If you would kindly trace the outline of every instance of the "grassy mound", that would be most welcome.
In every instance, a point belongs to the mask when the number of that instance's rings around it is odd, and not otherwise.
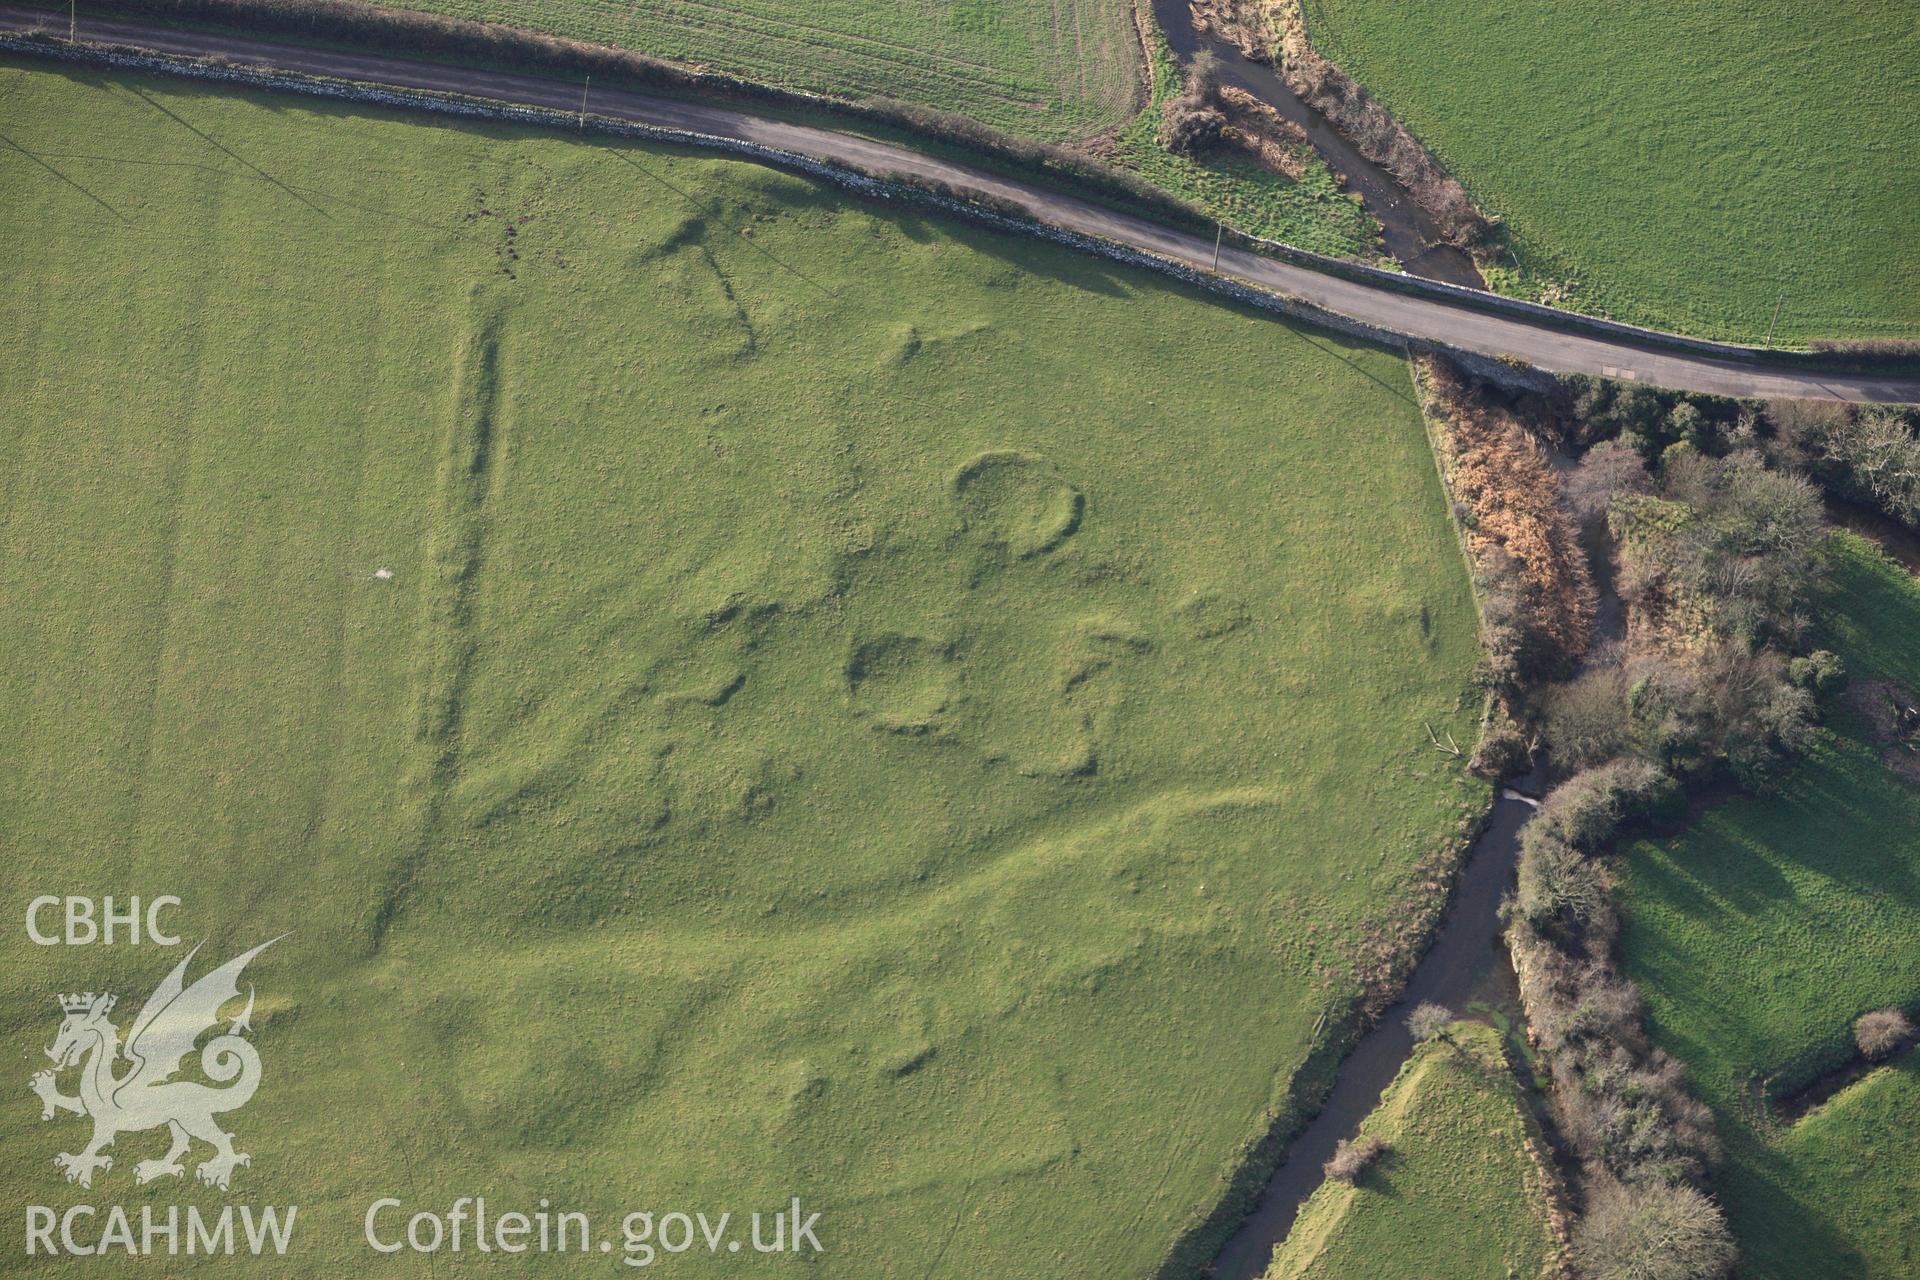
[[[992,450],[975,457],[956,472],[951,483],[953,497],[962,514],[963,529],[986,546],[1023,559],[1051,550],[1076,530],[1083,514],[1084,494],[1043,459],[1017,450]]]
[[[1844,704],[1776,799],[1731,801],[1712,810],[1679,838],[1634,846],[1624,889],[1626,969],[1647,995],[1657,1036],[1684,1061],[1716,1115],[1729,1157],[1715,1181],[1743,1251],[1743,1276],[1911,1276],[1920,1262],[1919,1082],[1912,1053],[1860,1080],[1794,1125],[1775,1123],[1766,1100],[1792,1093],[1853,1057],[1851,1022],[1870,1008],[1920,1003],[1920,954],[1910,943],[1920,932],[1920,791],[1889,768],[1866,720]],[[1855,687],[1877,678],[1920,686],[1920,588],[1909,575],[1852,535],[1841,535],[1823,639],[1846,659]]]
[[[1920,171],[1902,154],[1920,84],[1920,32],[1908,8],[1880,0],[1846,0],[1811,11],[1795,3],[1561,3],[1539,0],[1500,6],[1453,0],[1410,6],[1390,0],[1305,0],[1314,44],[1386,104],[1465,184],[1486,210],[1508,220],[1529,292],[1565,288],[1572,306],[1625,320],[1715,337],[1760,341],[1779,304],[1778,342],[1818,337],[1920,336],[1920,300],[1904,283],[1920,273]]]
[[[0,61],[9,121],[0,177],[21,227],[0,249],[1,434],[0,732],[17,767],[0,803],[10,875],[39,893],[180,895],[173,923],[213,961],[291,929],[257,965],[262,1091],[231,1123],[252,1155],[235,1197],[300,1206],[300,1245],[276,1275],[420,1274],[419,1257],[374,1257],[359,1240],[367,1204],[389,1193],[425,1209],[484,1192],[497,1212],[547,1199],[612,1225],[628,1210],[767,1211],[797,1196],[821,1216],[822,1276],[970,1273],[1055,1279],[1149,1273],[1284,1098],[1324,1015],[1337,1027],[1392,900],[1486,793],[1428,745],[1422,721],[1470,737],[1474,616],[1402,362],[1082,255],[876,205],[764,168],[692,154]],[[175,957],[155,948],[40,949],[12,934],[0,1014],[34,1058],[54,1034],[57,990],[113,989],[133,1008]],[[91,1192],[61,1183],[48,1160],[76,1142],[73,1116],[43,1127],[25,1093],[0,1115],[8,1194],[36,1205],[131,1197],[137,1134]],[[964,486],[970,462],[1045,459]]]
[[[1329,1179],[1306,1202],[1267,1274],[1270,1280],[1344,1279],[1359,1276],[1421,1280],[1502,1275],[1531,1278],[1546,1274],[1559,1249],[1549,1222],[1549,1193],[1529,1144],[1543,1157],[1545,1153],[1493,1027],[1458,1022],[1443,1036],[1420,1045],[1361,1128],[1361,1134],[1381,1139],[1386,1147],[1352,1183]]]

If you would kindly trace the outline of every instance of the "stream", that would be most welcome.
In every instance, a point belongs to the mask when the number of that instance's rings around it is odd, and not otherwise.
[[[1340,1139],[1352,1137],[1410,1055],[1414,1044],[1404,1022],[1416,1004],[1432,1000],[1459,1015],[1493,1023],[1505,1033],[1525,1026],[1514,975],[1500,931],[1498,905],[1513,881],[1519,853],[1519,835],[1537,804],[1527,793],[1541,789],[1546,767],[1538,764],[1533,773],[1502,787],[1486,828],[1469,851],[1431,948],[1422,956],[1402,996],[1359,1041],[1342,1062],[1337,1079],[1322,1108],[1291,1141],[1254,1209],[1222,1247],[1209,1272],[1217,1280],[1259,1280],[1305,1201],[1324,1179],[1322,1169]],[[1875,511],[1829,497],[1828,519],[1871,539],[1910,571],[1920,574],[1920,536]],[[1621,606],[1609,576],[1601,576],[1592,659],[1624,630]],[[1597,569],[1608,564],[1607,555],[1591,556]]]
[[[1534,813],[1535,801],[1518,790],[1503,785],[1485,830],[1468,853],[1432,947],[1424,954],[1402,996],[1358,1042],[1342,1062],[1336,1082],[1321,1109],[1289,1143],[1258,1204],[1217,1254],[1210,1273],[1221,1280],[1255,1280],[1265,1273],[1275,1247],[1284,1240],[1301,1205],[1323,1180],[1322,1167],[1340,1139],[1352,1136],[1412,1052],[1413,1042],[1404,1022],[1416,1004],[1432,1000],[1460,1015],[1518,1027],[1521,1021],[1516,982],[1501,934],[1497,908],[1515,876],[1519,832]],[[1540,780],[1538,772],[1516,781],[1531,790]]]
[[[1248,59],[1236,47],[1195,29],[1189,0],[1154,0],[1155,17],[1176,57],[1187,64],[1201,48],[1215,53],[1222,82],[1245,90],[1306,131],[1310,144],[1333,172],[1346,180],[1347,188],[1360,196],[1368,213],[1380,222],[1384,246],[1409,274],[1478,290],[1486,287],[1470,255],[1445,243],[1437,225],[1408,195],[1396,177],[1367,158],[1317,110],[1300,99],[1272,67]]]

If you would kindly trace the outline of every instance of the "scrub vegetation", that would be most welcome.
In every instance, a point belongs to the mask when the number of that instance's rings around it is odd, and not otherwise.
[[[1846,685],[1850,662],[1815,626],[1835,553],[1817,487],[1795,469],[1806,448],[1762,406],[1576,378],[1559,395],[1503,392],[1430,361],[1421,372],[1464,521],[1539,544],[1535,554],[1510,556],[1519,605],[1511,637],[1490,624],[1488,683],[1511,722],[1484,739],[1478,765],[1494,773],[1520,769],[1544,744],[1554,785],[1521,835],[1507,934],[1533,1039],[1545,1059],[1557,1129],[1578,1164],[1583,1217],[1571,1240],[1578,1269],[1593,1280],[1700,1280],[1725,1273],[1737,1256],[1734,1235],[1714,1194],[1723,1149],[1713,1108],[1688,1087],[1685,1049],[1652,1034],[1642,993],[1622,967],[1616,843],[1681,821],[1688,790],[1730,785],[1756,796],[1779,794]],[[1624,612],[1571,671],[1541,659],[1578,653],[1542,627],[1563,561],[1593,555]],[[1521,413],[1564,447],[1586,449],[1562,485],[1556,468],[1504,466],[1488,481],[1471,464],[1505,436],[1489,428],[1510,417],[1508,453],[1526,462]],[[1863,1037],[1888,1053],[1901,1033],[1880,1015]],[[1531,501],[1514,502],[1497,482],[1532,473]]]
[[[1920,592],[1909,574],[1862,539],[1830,529],[1812,476],[1897,514],[1904,424],[1896,412],[1742,403],[1573,378],[1556,437],[1585,453],[1565,485],[1569,507],[1623,599],[1624,635],[1597,649],[1574,679],[1524,690],[1519,740],[1537,734],[1563,777],[1524,832],[1509,934],[1532,1031],[1549,1062],[1559,1132],[1581,1161],[1584,1213],[1572,1243],[1582,1273],[1598,1277],[1720,1276],[1738,1255],[1741,1275],[1908,1275],[1915,1261],[1910,1117],[1911,1013],[1920,1000],[1909,949],[1889,944],[1910,934],[1920,715],[1914,712]],[[1685,817],[1684,788],[1743,792],[1669,838]],[[1847,1184],[1839,1167],[1873,1170]]]
[[[1818,478],[1825,487],[1843,498],[1877,510],[1907,528],[1920,529],[1920,431],[1915,431],[1920,412],[1893,406],[1848,406],[1816,401],[1774,402],[1769,409],[1784,460]]]
[[[1379,259],[1378,225],[1355,198],[1345,191],[1302,134],[1296,139],[1285,132],[1293,127],[1246,94],[1222,94],[1204,58],[1192,69],[1182,69],[1156,26],[1149,31],[1151,91],[1146,109],[1119,131],[1111,158],[1228,226],[1330,256]]]
[[[264,1084],[233,1124],[253,1158],[234,1194],[300,1207],[301,1248],[278,1275],[420,1274],[421,1258],[370,1256],[357,1232],[376,1195],[440,1210],[464,1194],[524,1209],[543,1197],[610,1222],[635,1207],[819,1211],[823,1277],[966,1272],[1053,1280],[1149,1274],[1215,1205],[1252,1144],[1297,1107],[1296,1074],[1347,1032],[1382,953],[1405,946],[1389,903],[1432,904],[1433,877],[1488,799],[1428,732],[1473,740],[1476,618],[1402,360],[1113,264],[711,156],[2,60],[8,126],[0,177],[17,228],[0,249],[0,547],[0,725],[18,765],[0,801],[9,879],[72,894],[169,893],[208,964],[288,931],[252,969]],[[175,956],[143,946],[58,954],[14,939],[0,1001],[21,1053],[53,1037],[56,990],[112,989],[131,1011]],[[77,1120],[41,1126],[21,1083],[0,1127],[10,1196],[37,1205],[134,1198],[135,1136],[90,1192],[52,1177]]]

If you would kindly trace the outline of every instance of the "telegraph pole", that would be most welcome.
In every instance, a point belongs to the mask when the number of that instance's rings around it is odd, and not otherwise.
[[[1770,349],[1782,305],[1784,301],[1784,290],[1777,301],[1766,339],[1766,347]]]
[[[587,110],[588,94],[590,88],[591,76],[588,72],[584,83],[579,116],[579,129],[584,131]]]
[[[1214,251],[1212,268],[1214,272],[1218,273],[1223,229],[1223,224],[1216,220],[1216,242]]]
[[[77,0],[70,0],[70,21],[69,44],[77,43]]]

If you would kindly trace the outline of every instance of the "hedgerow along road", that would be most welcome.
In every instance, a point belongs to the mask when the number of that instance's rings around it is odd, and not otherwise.
[[[1820,370],[1736,347],[1678,348],[1628,334],[1570,330],[1553,317],[1501,311],[1471,295],[1429,296],[1331,273],[1228,246],[1216,250],[1216,242],[1054,190],[900,146],[722,106],[617,89],[592,90],[587,108],[592,115],[780,150],[878,177],[898,175],[940,183],[959,194],[1018,205],[1039,222],[1218,274],[1405,339],[1531,364],[1548,371],[1622,378],[1669,388],[1739,397],[1828,399],[1904,403],[1920,401],[1920,377]],[[582,109],[583,84],[553,78],[124,20],[81,17],[29,6],[0,4],[0,32],[40,32],[175,57],[219,57],[267,70],[331,78],[386,88],[442,93],[571,113]]]

